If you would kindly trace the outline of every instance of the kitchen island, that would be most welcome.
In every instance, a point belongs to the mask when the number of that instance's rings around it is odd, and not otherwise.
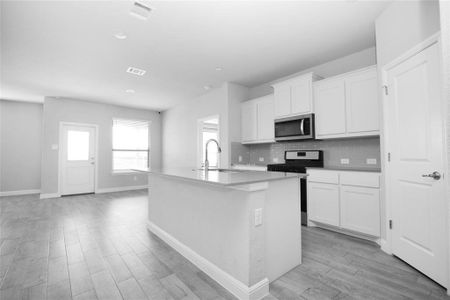
[[[149,179],[148,229],[158,236],[224,287],[240,299],[260,299],[269,293],[269,283],[301,263],[300,185],[300,178],[305,175],[291,173],[224,170],[212,170],[208,171],[193,169],[172,168],[147,171]]]

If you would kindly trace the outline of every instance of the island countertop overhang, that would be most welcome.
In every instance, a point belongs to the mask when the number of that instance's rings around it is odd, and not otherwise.
[[[137,171],[162,176],[182,179],[227,187],[227,186],[231,187],[241,185],[273,181],[294,178],[306,178],[307,174],[299,173],[295,173],[254,171],[226,169],[222,169],[221,171],[215,170],[210,170],[206,172],[204,170],[191,168],[158,168],[154,169],[133,169]]]

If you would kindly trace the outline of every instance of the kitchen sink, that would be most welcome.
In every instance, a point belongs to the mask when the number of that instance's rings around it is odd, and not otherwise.
[[[239,173],[245,171],[243,170],[230,169],[218,168],[211,168],[207,171],[209,172],[213,172],[230,173]],[[197,169],[193,169],[193,171],[202,170],[200,171],[205,171],[205,169],[204,168],[201,168]]]

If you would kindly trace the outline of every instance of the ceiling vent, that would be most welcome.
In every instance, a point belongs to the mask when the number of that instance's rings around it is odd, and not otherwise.
[[[130,11],[130,15],[131,14],[136,17],[143,20],[147,20],[149,18],[151,10],[153,9],[142,2],[144,1],[135,1],[133,4],[133,6]]]
[[[130,67],[125,71],[128,73],[139,76],[143,76],[146,72],[145,70],[139,69],[134,67]]]

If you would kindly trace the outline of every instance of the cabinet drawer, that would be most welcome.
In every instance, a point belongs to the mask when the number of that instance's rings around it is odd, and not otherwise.
[[[340,175],[340,183],[343,185],[359,186],[366,187],[379,188],[380,186],[380,177],[379,173],[354,172],[349,172],[345,171],[347,172],[341,172]]]
[[[318,182],[323,183],[338,184],[339,182],[339,173],[335,171],[319,170],[309,170],[306,172],[310,175],[307,178],[309,182]]]

